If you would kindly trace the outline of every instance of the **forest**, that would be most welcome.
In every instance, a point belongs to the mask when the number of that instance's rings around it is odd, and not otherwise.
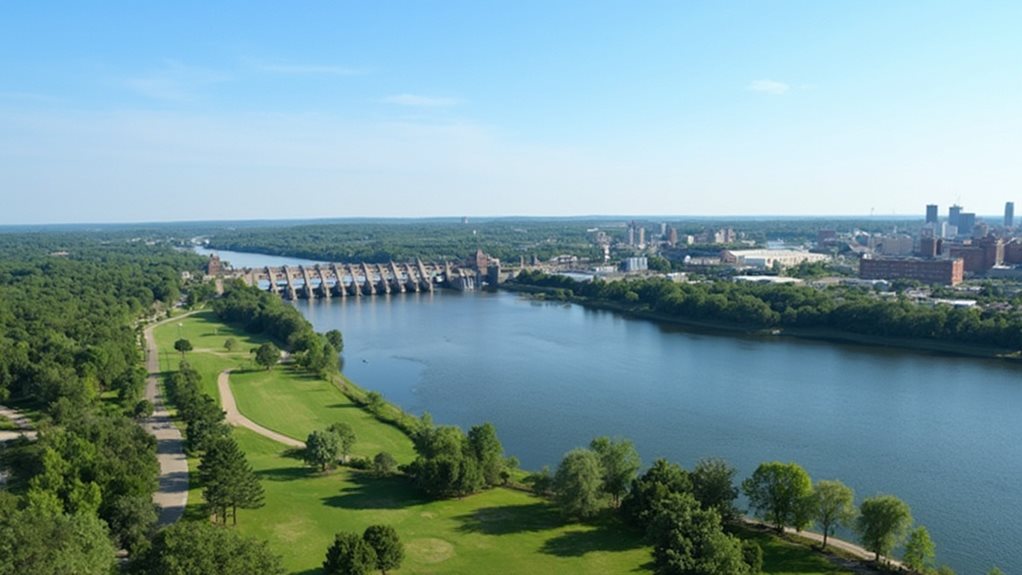
[[[921,305],[899,296],[883,298],[871,291],[857,288],[837,287],[821,289],[802,285],[781,285],[717,281],[697,283],[676,283],[662,278],[634,279],[612,282],[599,281],[581,282],[565,277],[526,270],[516,278],[516,284],[551,289],[556,296],[581,298],[594,302],[609,302],[631,310],[651,312],[667,319],[713,322],[756,328],[782,328],[826,329],[870,336],[920,339],[969,344],[1016,350],[1022,348],[1022,315],[1015,307],[1001,308],[956,307],[944,304],[929,306]]]

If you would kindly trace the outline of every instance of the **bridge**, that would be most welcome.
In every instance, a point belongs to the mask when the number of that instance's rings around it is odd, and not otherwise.
[[[479,287],[484,279],[489,279],[492,283],[500,280],[500,269],[498,264],[487,269],[485,277],[474,269],[446,263],[427,263],[417,260],[411,263],[400,263],[390,262],[385,264],[345,263],[318,264],[311,266],[287,266],[225,270],[222,276],[240,279],[248,285],[262,287],[287,299],[320,299],[355,297],[412,292],[432,292],[440,286],[461,291],[470,291]]]

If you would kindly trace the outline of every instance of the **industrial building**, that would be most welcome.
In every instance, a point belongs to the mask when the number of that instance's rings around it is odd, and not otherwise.
[[[963,281],[964,273],[964,262],[963,258],[941,259],[899,258],[876,258],[865,256],[860,261],[859,278],[873,280],[913,279],[928,284],[957,285]]]
[[[769,269],[777,265],[783,268],[795,266],[805,262],[811,263],[829,260],[831,256],[798,250],[758,249],[750,249],[748,250],[724,250],[721,255],[722,262],[741,267],[753,267],[765,269]]]

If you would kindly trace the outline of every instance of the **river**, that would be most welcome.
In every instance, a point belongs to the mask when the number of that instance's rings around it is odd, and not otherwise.
[[[937,544],[938,560],[965,574],[982,574],[995,563],[1008,574],[1022,573],[1022,416],[1022,367],[1006,362],[778,337],[751,337],[694,331],[567,304],[534,301],[511,293],[464,293],[441,291],[434,294],[410,294],[295,303],[318,331],[339,328],[345,337],[344,371],[352,379],[414,413],[429,411],[438,423],[468,426],[485,421],[493,422],[508,453],[518,456],[525,468],[554,467],[564,453],[600,434],[633,439],[646,464],[661,456],[690,468],[700,457],[723,456],[746,478],[762,460],[797,461],[816,479],[839,479],[854,488],[858,498],[891,492],[910,504],[917,523],[927,526]],[[265,256],[220,253],[237,265],[266,265]],[[309,263],[288,258],[290,264]]]

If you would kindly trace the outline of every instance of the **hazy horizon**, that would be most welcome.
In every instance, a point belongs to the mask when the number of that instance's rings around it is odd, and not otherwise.
[[[968,212],[1000,214],[1005,201],[1022,200],[1020,77],[1022,4],[1009,2],[829,3],[790,0],[770,3],[428,2],[403,4],[317,3],[300,8],[259,1],[232,8],[187,1],[165,6],[115,2],[97,6],[18,3],[8,7],[0,31],[0,225],[344,217],[485,217],[493,213],[556,217],[580,214],[697,213],[709,218],[759,214],[921,217],[927,203],[963,205]]]

